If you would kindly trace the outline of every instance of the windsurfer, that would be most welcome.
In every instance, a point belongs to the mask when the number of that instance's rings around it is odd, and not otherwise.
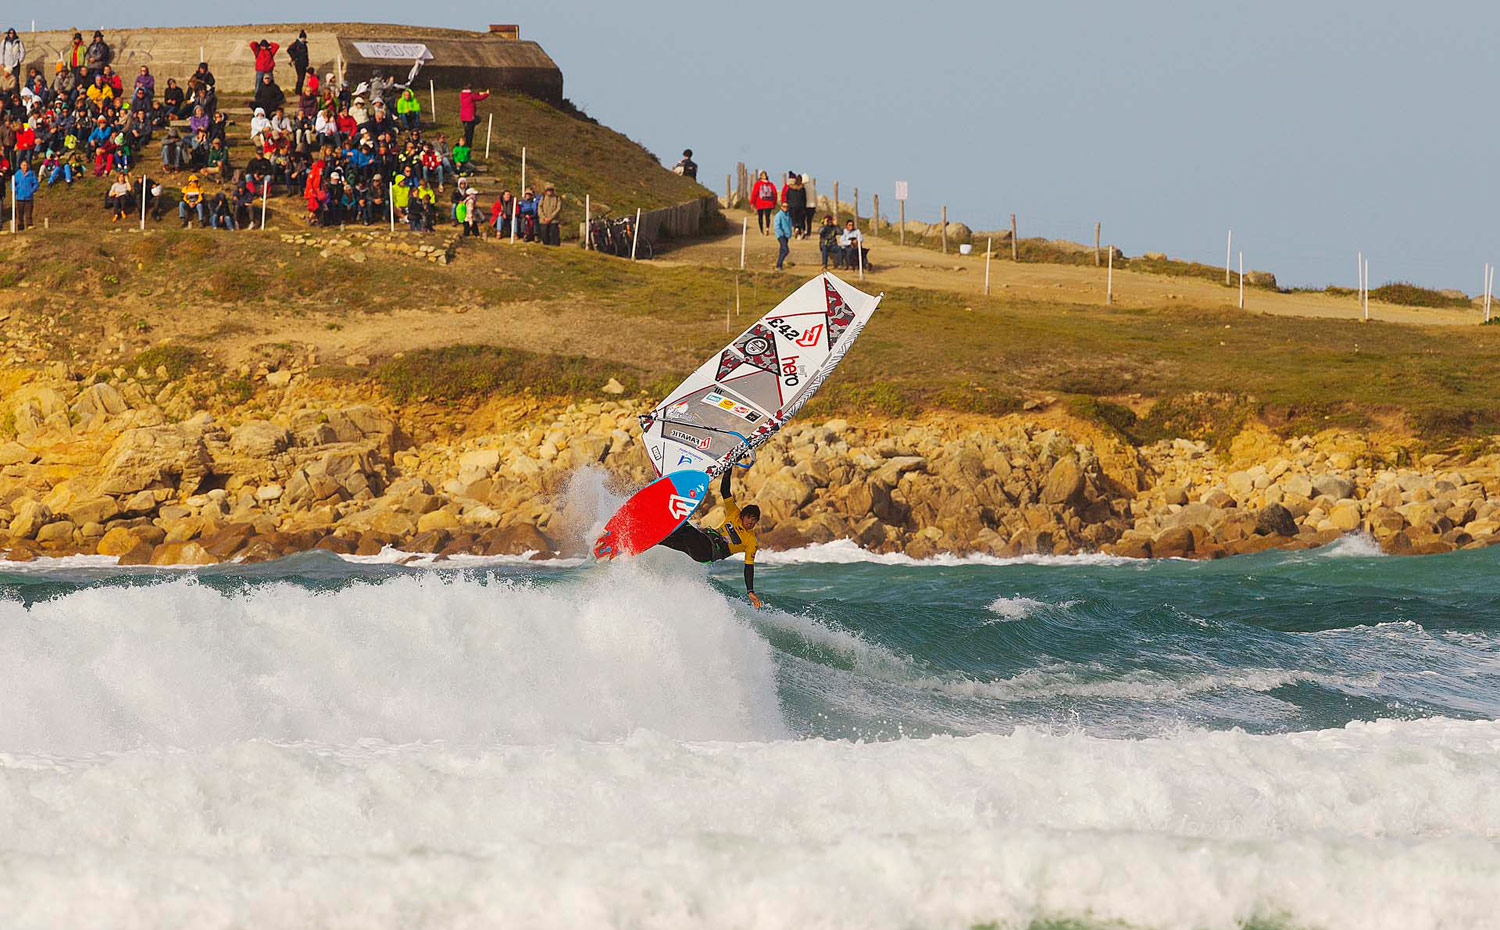
[[[760,510],[755,504],[737,505],[731,492],[731,476],[734,467],[726,467],[719,487],[727,518],[720,528],[700,528],[687,521],[659,544],[684,553],[697,562],[708,563],[726,559],[735,554],[744,554],[744,579],[748,597],[754,607],[759,608],[763,605],[754,590],[754,561],[758,543],[754,531],[760,517]]]

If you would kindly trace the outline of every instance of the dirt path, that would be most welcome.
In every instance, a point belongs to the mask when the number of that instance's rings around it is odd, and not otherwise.
[[[962,293],[983,294],[985,261],[981,255],[947,254],[875,239],[871,241],[873,269],[865,275],[866,289],[897,286],[947,290]],[[1105,305],[1106,269],[1058,264],[1017,264],[998,258],[991,263],[991,294],[1015,298]],[[1234,307],[1238,291],[1203,279],[1114,270],[1114,303],[1126,307],[1189,306],[1215,308]],[[1357,320],[1361,315],[1356,299],[1316,293],[1283,294],[1255,289],[1246,289],[1246,312]],[[747,214],[732,210],[727,215],[734,232],[672,250],[663,262],[736,268],[740,258],[740,227]],[[1371,301],[1370,314],[1376,320],[1426,325],[1459,325],[1483,322],[1480,310],[1414,308]],[[751,214],[745,259],[748,268],[763,270],[774,266],[777,240],[759,234]],[[821,264],[815,238],[791,242],[790,273],[799,276],[818,270]],[[840,276],[853,280],[858,275],[840,272]]]

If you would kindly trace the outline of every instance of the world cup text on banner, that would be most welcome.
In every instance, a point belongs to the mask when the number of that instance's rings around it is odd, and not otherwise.
[[[415,60],[428,61],[434,58],[424,43],[362,42],[352,43],[358,52],[366,58],[387,59],[409,61]]]

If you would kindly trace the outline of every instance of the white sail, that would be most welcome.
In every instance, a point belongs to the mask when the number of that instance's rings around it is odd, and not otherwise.
[[[880,297],[864,293],[829,273],[811,279],[699,367],[650,413],[640,417],[647,451],[658,474],[685,469],[702,469],[715,476],[768,440],[805,404],[841,360],[879,304]]]

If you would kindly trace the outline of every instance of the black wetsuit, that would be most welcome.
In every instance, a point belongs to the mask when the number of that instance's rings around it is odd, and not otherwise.
[[[728,558],[737,551],[745,554],[744,578],[747,592],[753,593],[754,560],[757,543],[753,532],[743,527],[738,507],[733,501],[730,489],[732,468],[725,470],[720,485],[720,496],[724,500],[727,518],[722,532],[698,527],[687,521],[659,544],[681,552],[700,563],[710,563]]]

